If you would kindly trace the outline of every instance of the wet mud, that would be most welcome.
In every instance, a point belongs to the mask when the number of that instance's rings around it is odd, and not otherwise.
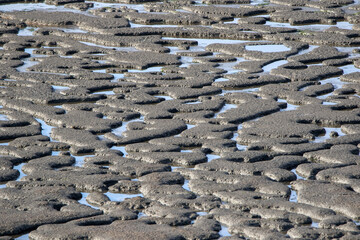
[[[284,0],[121,0],[111,1],[57,0],[34,1],[2,0],[0,7],[0,239],[167,239],[199,240],[212,239],[360,239],[360,155],[360,48],[360,4],[353,0],[322,1]]]

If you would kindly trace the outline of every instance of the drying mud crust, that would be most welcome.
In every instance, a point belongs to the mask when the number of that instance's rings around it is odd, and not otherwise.
[[[111,1],[63,0],[28,1],[0,0],[0,240],[116,239],[137,240],[339,239],[344,240],[360,239],[360,2],[356,0],[115,0]]]

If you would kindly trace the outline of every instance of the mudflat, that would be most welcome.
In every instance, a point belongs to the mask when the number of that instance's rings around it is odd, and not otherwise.
[[[360,30],[360,2],[356,0],[120,0],[109,1],[59,0],[32,1],[0,0],[0,240],[15,239],[121,239],[125,240],[288,239],[360,239]]]

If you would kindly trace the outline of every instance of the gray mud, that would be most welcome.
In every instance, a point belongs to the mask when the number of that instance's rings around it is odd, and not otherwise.
[[[360,154],[360,49],[360,7],[358,1],[348,0],[327,1],[305,0],[163,0],[118,0],[114,1],[50,0],[35,2],[4,0],[0,4],[0,239],[140,239],[145,240],[172,239],[191,240],[223,239],[360,239]]]

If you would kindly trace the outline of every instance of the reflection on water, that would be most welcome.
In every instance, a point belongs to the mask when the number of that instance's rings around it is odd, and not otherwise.
[[[147,217],[147,215],[145,213],[141,212],[139,212],[138,215],[138,219],[145,217]]]
[[[27,27],[19,30],[17,35],[20,36],[29,36],[33,35],[34,31],[35,31],[39,28],[29,27]]]
[[[142,70],[136,69],[129,69],[128,72],[161,72],[161,71],[163,67],[150,67]]]
[[[136,10],[141,13],[145,13],[146,12],[148,13],[144,7],[144,5],[140,4],[131,4],[113,3],[99,2],[89,1],[85,1],[88,3],[93,3],[94,5],[94,9],[101,8],[112,8],[127,7],[127,8]]]
[[[278,60],[280,61],[276,61],[272,63],[266,65],[262,67],[263,71],[266,72],[270,72],[271,70],[276,68],[280,66],[288,63],[288,61],[286,60]]]
[[[319,222],[315,222],[313,221],[311,225],[311,227],[315,228],[319,228]]]
[[[215,118],[217,118],[219,114],[223,113],[231,109],[237,108],[237,105],[235,104],[225,104],[220,111],[215,114],[214,117]]]
[[[231,236],[231,235],[228,230],[228,227],[227,227],[223,225],[221,225],[221,230],[219,231],[219,235],[222,237]]]
[[[325,142],[325,140],[330,139],[332,134],[332,133],[336,132],[338,136],[342,136],[346,135],[346,134],[342,132],[341,128],[336,128],[324,127],[324,128],[326,132],[324,135],[317,136],[313,142],[319,143],[321,142]]]
[[[116,150],[121,152],[125,155],[122,156],[126,157],[128,154],[126,150],[125,151],[125,146],[115,146],[111,147],[112,150]]]
[[[41,125],[41,129],[42,128],[41,134],[50,138],[51,141],[52,139],[50,135],[52,129],[56,127],[54,127],[49,125],[44,121],[38,118],[35,118],[37,122],[38,121]]]
[[[132,122],[141,122],[139,121],[143,118],[141,116],[140,118],[134,119],[126,122],[124,121],[121,126],[112,130],[112,133],[118,136],[124,136],[123,134],[127,129],[127,125]]]
[[[86,201],[86,199],[89,194],[90,193],[81,192],[82,196],[82,197],[78,202],[81,204],[86,205],[90,207],[96,209],[100,209],[97,207],[93,206]]]
[[[114,193],[108,192],[104,194],[112,201],[121,202],[128,198],[143,197],[144,197],[143,194],[128,194]]]
[[[189,187],[189,180],[185,180],[183,185],[182,186],[185,190],[190,191],[191,191]]]
[[[298,105],[294,105],[289,103],[284,99],[279,99],[276,101],[280,102],[284,102],[287,103],[287,107],[285,109],[281,109],[281,111],[290,111],[295,110],[299,107]]]
[[[2,114],[0,114],[0,121],[5,121],[9,120],[6,115]]]
[[[305,180],[307,179],[297,174],[296,169],[292,169],[291,172],[293,172],[296,176],[298,181],[299,180]]]
[[[17,71],[21,72],[25,72],[29,71],[27,69],[33,66],[38,64],[39,63],[38,61],[34,61],[23,59],[22,62],[23,60],[23,65],[20,66],[16,68]]]
[[[75,158],[75,162],[74,166],[78,167],[82,167],[85,162],[84,159],[87,157],[93,157],[96,155],[70,155]]]
[[[29,240],[29,234],[24,234],[26,235],[22,235],[20,236],[15,238],[15,240]]]
[[[22,171],[22,167],[27,163],[21,163],[21,164],[14,166],[13,169],[15,169],[19,171],[20,173],[20,174],[16,180],[18,181],[22,179],[21,178],[25,177],[27,175]]]
[[[217,43],[222,44],[236,44],[248,42],[249,41],[239,40],[220,39],[209,39],[191,38],[176,38],[164,37],[161,39],[168,40],[182,40],[197,41],[198,45],[196,46],[192,46],[189,48],[193,51],[204,51],[207,45]]]
[[[218,155],[210,154],[205,155],[207,156],[208,162],[211,162],[212,160],[220,158],[220,156]]]
[[[209,213],[206,212],[195,212],[200,216],[205,216]]]
[[[298,196],[296,191],[292,189],[291,185],[288,185],[289,189],[290,187],[291,193],[289,199],[290,202],[296,202],[294,203],[298,202]]]
[[[55,92],[60,92],[71,89],[69,87],[59,86],[52,85],[52,89],[53,88]]]
[[[172,97],[163,95],[159,95],[154,97],[161,98],[167,100],[174,100]]]
[[[288,51],[291,49],[283,45],[273,44],[275,45],[246,45],[245,48],[246,50],[251,51],[271,52],[279,52]]]

